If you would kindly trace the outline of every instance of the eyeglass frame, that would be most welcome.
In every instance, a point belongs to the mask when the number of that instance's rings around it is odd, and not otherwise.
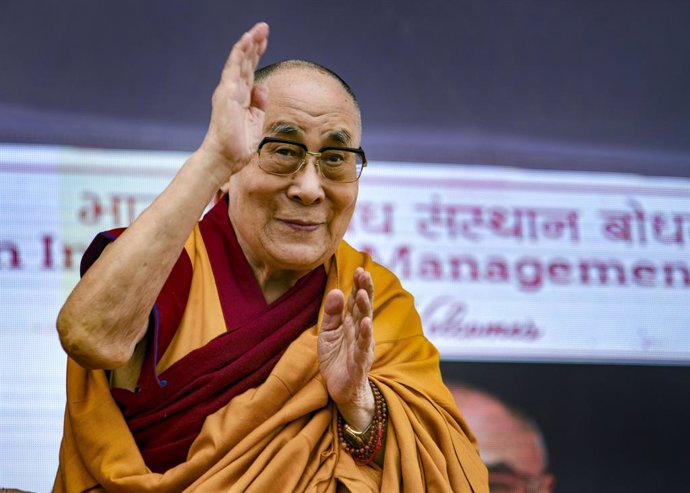
[[[524,488],[524,493],[529,493],[536,492],[541,485],[547,473],[543,472],[535,475],[531,475],[519,472],[508,466],[505,464],[501,463],[497,465],[488,467],[489,477],[489,482],[491,485],[491,476],[503,476],[503,475],[514,478],[522,483],[520,486]]]
[[[264,137],[259,144],[257,148],[257,156],[260,156],[261,150],[264,145],[268,143],[279,143],[295,145],[301,148],[305,151],[305,156],[294,171],[286,174],[267,171],[259,164],[259,166],[264,172],[278,176],[291,176],[297,173],[303,168],[307,161],[307,156],[312,156],[316,158],[314,164],[317,168],[321,177],[326,180],[332,183],[354,183],[358,181],[362,174],[363,170],[367,165],[367,160],[364,151],[361,146],[357,148],[338,146],[325,146],[320,148],[318,152],[311,152],[304,143],[278,137]],[[362,166],[355,180],[347,181],[339,181],[333,180],[325,176],[320,166],[320,158],[323,153],[330,150],[336,150],[352,152],[358,154],[362,159]]]

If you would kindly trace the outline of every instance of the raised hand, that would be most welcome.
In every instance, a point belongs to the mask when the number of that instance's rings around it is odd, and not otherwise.
[[[108,246],[99,259],[79,282],[61,309],[57,322],[61,342],[67,353],[84,368],[115,369],[128,385],[137,383],[130,375],[138,375],[143,352],[136,352],[137,345],[147,334],[149,314],[187,239],[209,202],[231,175],[247,164],[255,151],[262,131],[267,95],[267,89],[254,86],[254,70],[267,45],[268,25],[260,22],[241,37],[232,50],[223,70],[220,82],[214,93],[211,121],[202,146],[190,156],[170,184],[115,242]]]
[[[236,42],[224,66],[219,84],[215,90],[212,99],[212,112],[207,134],[201,147],[213,163],[217,160],[223,163],[224,181],[247,164],[256,150],[263,128],[265,107],[267,98],[267,89],[261,85],[254,87],[254,75],[259,59],[266,50],[269,31],[267,23],[257,23]]]
[[[356,428],[363,429],[370,423],[374,413],[374,398],[368,382],[368,374],[372,366],[374,357],[373,318],[373,299],[374,287],[370,274],[360,267],[354,273],[353,286],[346,303],[343,291],[336,289],[328,292],[325,303],[325,311],[318,339],[318,353],[321,373],[325,380],[328,392],[346,421]]]

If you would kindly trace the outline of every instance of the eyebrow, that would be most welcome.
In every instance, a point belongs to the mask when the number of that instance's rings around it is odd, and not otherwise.
[[[278,121],[271,125],[270,129],[270,133],[274,135],[280,135],[296,137],[303,137],[304,133],[300,128],[291,123],[284,121]],[[342,128],[328,133],[327,138],[330,141],[338,145],[349,146],[352,141],[352,137],[350,133]]]
[[[279,134],[291,136],[300,136],[304,133],[299,128],[292,124],[284,121],[278,121],[271,126],[270,130],[271,134]]]
[[[337,143],[345,146],[349,146],[352,140],[350,133],[344,130],[338,130],[332,132],[328,135],[328,139]]]

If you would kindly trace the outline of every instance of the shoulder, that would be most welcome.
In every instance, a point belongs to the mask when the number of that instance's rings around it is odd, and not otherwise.
[[[369,253],[357,250],[348,243],[343,240],[339,246],[336,254],[336,258],[339,271],[343,277],[351,277],[357,267],[362,267],[371,274],[377,291],[381,288],[397,288],[402,289],[401,283],[395,274],[391,270],[374,260]]]
[[[371,274],[374,285],[374,324],[377,341],[422,335],[421,321],[414,304],[414,298],[408,291],[404,289],[400,281],[394,273],[386,267],[373,260],[368,253],[356,250],[346,242],[342,241],[336,253],[336,260],[342,289],[347,294],[351,288],[353,275],[356,268],[360,266]]]

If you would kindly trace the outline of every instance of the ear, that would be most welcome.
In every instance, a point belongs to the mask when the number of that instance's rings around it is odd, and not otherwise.
[[[549,493],[553,492],[555,486],[556,480],[555,476],[550,473],[543,476],[539,491],[545,493]]]

